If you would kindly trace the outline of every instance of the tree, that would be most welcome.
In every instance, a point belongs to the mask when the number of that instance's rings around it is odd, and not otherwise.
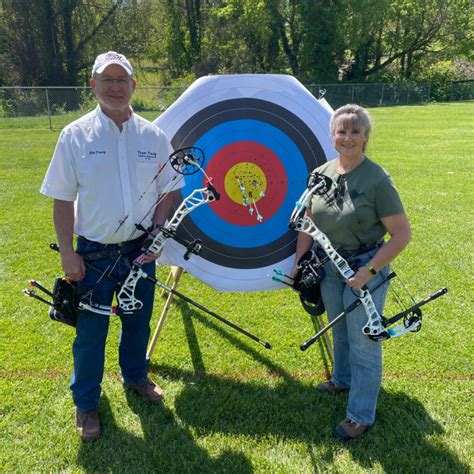
[[[345,45],[342,40],[342,30],[345,26],[345,12],[346,4],[345,0],[301,0],[301,19],[303,32],[299,59],[301,70],[300,78],[305,81],[332,82],[337,81],[339,68],[344,59]]]
[[[456,48],[460,54],[467,47],[470,33],[469,27],[470,7],[469,0],[360,0],[347,4],[351,7],[349,11],[350,25],[347,32],[352,41],[345,40],[349,46],[344,67],[344,79],[359,81],[374,77],[382,77],[388,72],[393,76],[406,79],[412,78],[416,64],[430,56],[437,55],[444,50],[453,52]],[[359,14],[362,8],[365,15]]]
[[[137,2],[106,0],[96,0],[92,5],[78,0],[39,0],[33,4],[27,0],[3,0],[0,29],[5,40],[2,53],[6,59],[4,76],[11,84],[26,85],[77,85],[80,79],[86,80],[90,66],[96,51],[106,43],[107,33],[113,31],[117,13],[122,9],[130,9]]]
[[[87,82],[92,61],[99,52],[115,49],[128,55],[139,65],[141,60],[156,65],[163,83],[188,82],[201,75],[231,73],[291,73],[304,82],[411,80],[435,77],[448,81],[453,73],[453,57],[472,61],[472,6],[470,0],[87,0],[0,0],[0,58],[4,67],[0,70],[0,83],[26,85],[75,85]],[[444,65],[436,72],[436,62]]]

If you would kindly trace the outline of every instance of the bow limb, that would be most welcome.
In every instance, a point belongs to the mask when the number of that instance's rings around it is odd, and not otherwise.
[[[421,301],[398,313],[390,318],[385,318],[386,334],[380,339],[389,339],[400,336],[409,332],[416,332],[421,329],[422,319],[422,312],[420,308],[426,304],[446,294],[448,290],[445,288],[441,288],[441,289],[433,293]],[[403,318],[403,323],[395,327],[390,328],[390,326],[398,321]],[[379,338],[368,336],[375,340],[379,340]]]

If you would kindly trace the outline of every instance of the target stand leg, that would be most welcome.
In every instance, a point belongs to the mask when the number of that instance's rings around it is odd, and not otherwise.
[[[333,350],[333,346],[331,340],[329,336],[329,332],[325,332],[323,336],[319,341],[324,367],[326,378],[330,380],[334,357]],[[315,326],[318,326],[317,330],[319,331],[321,329],[325,326],[323,315],[316,316],[316,322]]]
[[[147,360],[150,360],[158,339],[159,335],[161,331],[167,316],[174,294],[169,292],[164,306],[158,323],[152,338],[149,345],[146,356]],[[171,287],[174,291],[177,288],[179,281],[185,269],[176,266],[172,266],[166,282],[167,286],[171,279],[174,280]],[[160,296],[163,294],[164,290],[161,290]]]
[[[165,283],[168,287],[172,279],[175,279],[175,274],[178,270],[180,267],[171,266],[171,269],[165,281]],[[159,292],[159,296],[162,297],[165,293],[166,290],[163,288],[161,288]],[[179,276],[178,279],[179,281]]]

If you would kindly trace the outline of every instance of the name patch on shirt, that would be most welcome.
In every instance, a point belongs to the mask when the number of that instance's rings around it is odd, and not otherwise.
[[[138,158],[143,160],[150,161],[155,161],[157,158],[157,154],[156,152],[148,151],[144,151],[138,150]]]
[[[102,150],[90,150],[89,153],[89,155],[105,155],[106,153],[106,151]]]

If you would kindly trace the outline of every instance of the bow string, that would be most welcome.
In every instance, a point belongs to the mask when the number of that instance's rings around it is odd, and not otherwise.
[[[390,318],[386,318],[379,314],[374,304],[371,292],[365,286],[361,290],[356,289],[352,290],[357,299],[330,323],[314,336],[301,345],[302,350],[306,349],[331,327],[361,304],[367,317],[367,321],[361,331],[372,340],[379,341],[394,338],[410,332],[416,332],[421,329],[422,317],[421,306],[445,294],[448,290],[444,287],[418,303],[409,295],[413,303],[408,309],[402,307],[402,311]],[[331,178],[316,172],[312,172],[308,179],[307,187],[296,204],[289,221],[289,228],[308,234],[317,243],[342,277],[346,280],[354,276],[356,272],[352,269],[348,263],[336,250],[327,236],[319,229],[314,221],[307,215],[307,211],[310,207],[313,196],[327,194],[334,184]],[[393,271],[375,287],[372,292],[397,275]],[[395,327],[389,327],[400,320],[404,319],[402,323]],[[396,301],[401,305],[401,300],[397,296]],[[398,280],[402,284],[401,280],[398,276]]]

